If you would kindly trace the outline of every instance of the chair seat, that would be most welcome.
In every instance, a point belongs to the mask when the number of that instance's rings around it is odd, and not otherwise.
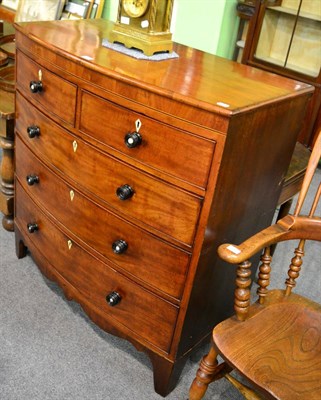
[[[267,397],[285,400],[305,399],[314,400],[321,400],[321,306],[296,294],[292,294],[288,297],[284,297],[284,291],[276,290],[270,292],[265,305],[254,304],[251,308],[252,316],[242,323],[233,317],[217,325],[213,332],[214,343],[218,350],[231,365],[239,371],[247,371],[245,376],[254,384],[264,388]]]

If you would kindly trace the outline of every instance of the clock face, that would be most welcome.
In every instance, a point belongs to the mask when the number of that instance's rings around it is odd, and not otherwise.
[[[149,2],[149,0],[123,0],[123,7],[126,13],[131,17],[136,18],[141,16],[146,12]]]

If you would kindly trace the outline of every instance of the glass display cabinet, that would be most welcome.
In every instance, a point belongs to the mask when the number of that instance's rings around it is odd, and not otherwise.
[[[266,3],[256,47],[254,50],[253,58],[259,62],[265,62],[303,75],[315,79],[319,78],[321,63],[321,2],[314,0],[280,0],[272,2],[270,1]]]
[[[321,114],[320,110],[321,98],[321,0],[256,0],[256,12],[250,23],[243,54],[242,62],[259,68],[264,69],[298,80],[315,85],[315,93],[310,103],[307,113],[305,126],[298,139],[310,148],[313,144],[316,133],[321,125]]]

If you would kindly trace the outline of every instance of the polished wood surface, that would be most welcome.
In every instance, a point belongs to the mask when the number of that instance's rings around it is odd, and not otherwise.
[[[27,242],[32,251],[42,253],[45,247],[47,252],[55,255],[54,268],[60,280],[65,280],[79,291],[80,295],[85,297],[109,319],[116,320],[118,324],[125,325],[128,330],[150,342],[164,351],[168,352],[178,312],[178,308],[134,284],[113,269],[107,267],[105,263],[99,262],[58,229],[46,217],[26,195],[18,184],[16,196],[21,200],[21,205],[17,210],[16,218],[19,222],[18,226],[25,236],[32,237],[27,230],[27,224],[31,221],[37,221],[39,229],[31,243]],[[105,299],[107,294],[117,288],[123,298],[118,307],[109,307]],[[150,309],[151,304],[153,305],[153,313]],[[162,330],[159,335],[159,326]]]
[[[140,121],[140,114],[124,108],[117,107],[112,103],[87,93],[83,93],[80,126],[80,130],[85,134],[96,138],[107,146],[112,146],[116,151],[124,153],[128,156],[170,175],[175,175],[176,177],[189,182],[203,189],[206,187],[213,153],[215,145],[214,141],[203,139],[199,137],[180,130],[174,129],[170,126],[162,123],[156,124],[153,119],[144,118],[144,124],[139,131],[142,138],[142,143],[134,150],[124,145],[124,136],[127,132],[130,126],[135,133],[136,129],[136,121]],[[181,154],[185,154],[189,162],[182,164],[179,158],[172,157],[173,153]],[[195,159],[194,154],[194,148],[198,148],[199,157]],[[113,118],[116,113],[120,117],[117,119]],[[97,133],[97,124],[101,127]],[[90,111],[96,109],[96,114]]]
[[[101,46],[113,24],[102,20],[16,23],[17,62],[16,125],[16,207],[15,230],[18,257],[25,256],[27,246],[42,272],[61,285],[68,299],[77,300],[92,320],[105,330],[128,340],[149,355],[153,365],[155,390],[164,396],[173,389],[188,356],[209,339],[213,325],[231,314],[234,302],[228,298],[233,289],[229,276],[216,254],[218,244],[236,237],[228,222],[236,220],[242,230],[238,240],[269,225],[272,220],[312,88],[308,85],[289,80],[180,45],[174,45],[179,58],[159,62],[138,60]],[[126,134],[138,132],[142,136],[138,146],[131,148],[126,145]],[[108,302],[110,293],[122,299],[112,308]],[[42,86],[39,92],[30,92],[30,80],[33,88]],[[151,313],[155,312],[150,325],[146,309]],[[127,243],[115,246],[119,239]],[[56,258],[54,248],[61,248]],[[220,301],[222,291],[227,301]],[[88,274],[93,275],[86,284]],[[86,260],[86,271],[82,259]]]
[[[162,181],[155,181],[148,175],[136,170],[97,150],[79,138],[63,130],[41,114],[33,116],[32,112],[36,109],[23,108],[17,101],[17,113],[21,113],[21,117],[17,119],[17,129],[24,134],[24,139],[28,141],[31,147],[46,160],[50,160],[51,164],[58,170],[67,175],[71,184],[80,185],[83,191],[90,191],[121,213],[143,221],[154,229],[179,241],[191,246],[195,233],[195,225],[199,215],[201,206],[201,199],[198,197],[167,184]],[[136,193],[127,201],[120,201],[115,194],[116,189],[125,184],[130,185]],[[41,126],[41,135],[35,140],[28,138],[27,128],[36,120]],[[107,171],[115,171],[115,174],[111,174]],[[67,156],[62,158],[60,154],[64,154]],[[184,215],[180,210],[184,208]],[[171,223],[175,219],[175,224]]]
[[[309,299],[310,293],[306,293],[307,298],[291,292],[299,282],[301,267],[308,269],[308,265],[302,267],[306,240],[321,241],[321,218],[315,213],[321,194],[321,183],[320,183],[308,216],[300,214],[312,178],[321,156],[321,130],[313,150],[293,215],[288,215],[271,226],[248,239],[240,245],[224,244],[219,247],[218,252],[221,258],[232,264],[238,264],[234,306],[236,315],[218,324],[213,331],[213,346],[208,355],[203,358],[190,390],[190,400],[200,400],[205,394],[208,384],[227,375],[234,368],[251,383],[259,394],[268,399],[307,399],[319,399],[321,395],[320,371],[321,355],[321,305]],[[284,289],[269,290],[270,276],[273,272],[273,265],[269,246],[278,242],[299,239],[299,243],[294,252],[294,256],[291,261]],[[250,306],[251,265],[250,257],[264,249],[258,276],[258,301]],[[261,399],[245,386],[241,391],[247,399]],[[217,354],[223,356],[223,362],[218,365]]]
[[[76,97],[77,87],[47,70],[48,69],[41,68],[41,79],[45,82],[50,82],[50,85],[46,85],[38,96],[34,95],[33,99],[38,103],[36,107],[47,108],[52,113],[63,119],[67,124],[74,125],[76,105]],[[30,90],[29,86],[31,81],[37,82],[39,80],[39,64],[31,61],[25,55],[18,53],[19,65],[17,69],[16,79],[23,92],[29,94]]]
[[[134,225],[129,224],[106,208],[94,203],[72,186],[62,181],[43,164],[22,144],[21,140],[17,135],[16,140],[16,149],[20,155],[20,161],[17,165],[16,174],[19,178],[19,182],[33,199],[39,203],[43,200],[47,211],[56,217],[67,229],[71,231],[99,253],[107,260],[116,264],[132,277],[136,277],[138,281],[143,280],[145,284],[152,286],[153,290],[160,291],[180,300],[182,294],[190,256],[188,252],[179,249],[166,242],[158,240],[152,235]],[[129,246],[128,251],[120,257],[113,252],[111,244],[121,238],[128,242]],[[36,171],[39,179],[39,184],[29,187],[26,178],[32,170]],[[79,215],[82,215],[82,224],[78,223]],[[66,212],[66,204],[70,205],[68,214]],[[171,262],[175,258],[175,265]],[[163,268],[158,268],[161,263]],[[57,197],[61,200],[57,203]],[[98,225],[96,220],[101,221]],[[167,280],[170,274],[171,279]],[[106,246],[107,242],[111,246]]]
[[[108,70],[108,76],[117,78],[123,82],[130,80],[131,85],[146,89],[157,93],[161,91],[162,96],[175,100],[185,102],[194,106],[199,106],[224,115],[238,112],[241,107],[250,108],[260,103],[266,103],[274,100],[293,96],[293,90],[298,91],[310,90],[308,85],[290,80],[279,78],[245,66],[233,63],[228,60],[176,44],[174,49],[179,55],[179,60],[161,63],[150,61],[141,61],[138,66],[137,61],[114,51],[109,50],[101,46],[102,39],[108,37],[113,24],[105,19],[96,21],[64,21],[64,29],[59,29],[61,21],[52,21],[49,27],[47,22],[38,22],[31,25],[21,23],[17,28],[19,36],[19,26],[23,27],[26,35],[32,37],[37,44],[44,43],[48,46],[53,46],[54,54],[64,56],[70,54],[77,58],[77,63],[90,69],[103,72]],[[65,36],[74,39],[65,42]],[[228,107],[221,106],[217,103],[225,103]],[[229,75],[229,84],[224,78]],[[197,70],[198,74],[193,73]]]

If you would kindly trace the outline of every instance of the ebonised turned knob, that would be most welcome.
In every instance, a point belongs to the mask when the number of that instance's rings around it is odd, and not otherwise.
[[[28,127],[27,128],[27,132],[30,139],[35,138],[35,137],[40,135],[40,128],[37,126],[33,125]]]
[[[114,291],[110,293],[106,296],[106,300],[109,306],[115,306],[121,301],[121,297],[119,293],[115,291]]]
[[[30,234],[31,233],[35,233],[33,232],[38,231],[39,228],[37,224],[35,223],[29,223],[27,224],[27,228]]]
[[[126,146],[129,148],[134,148],[138,146],[142,143],[142,136],[137,132],[133,132],[127,134],[124,139],[125,141]]]
[[[120,239],[116,241],[112,244],[112,246],[113,252],[117,254],[121,254],[125,252],[127,250],[128,246],[128,245],[125,240]]]
[[[126,200],[132,197],[134,193],[134,191],[128,184],[124,184],[126,185],[123,185],[118,188],[117,187],[116,193],[119,199],[122,200]]]
[[[26,177],[27,183],[30,187],[31,186],[37,183],[39,183],[39,177],[36,175],[29,175]]]
[[[38,80],[40,81],[30,81],[30,89],[32,93],[37,93],[42,92],[43,88],[43,86],[42,81]]]

